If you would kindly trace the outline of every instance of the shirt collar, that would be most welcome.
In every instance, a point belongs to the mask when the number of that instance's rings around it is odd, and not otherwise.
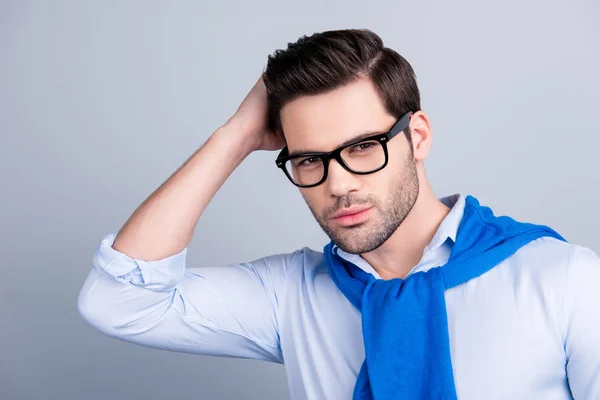
[[[429,244],[424,248],[424,253],[440,246],[449,238],[451,239],[453,244],[455,242],[458,228],[464,214],[465,200],[465,196],[461,192],[456,194],[440,198],[439,200],[444,204],[451,209],[447,216],[443,219]]]
[[[441,202],[451,209],[447,216],[443,219],[429,244],[425,248],[423,252],[423,258],[429,252],[434,250],[442,245],[449,239],[454,243],[456,239],[457,231],[464,214],[464,207],[466,202],[464,193],[457,193],[455,194],[439,198]],[[332,251],[348,261],[353,263],[362,269],[380,279],[380,277],[374,269],[358,254],[348,253],[341,249],[335,244],[332,247]]]

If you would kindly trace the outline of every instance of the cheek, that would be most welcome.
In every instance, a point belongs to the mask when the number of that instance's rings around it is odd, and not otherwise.
[[[407,170],[411,161],[408,145],[406,142],[406,146],[401,149],[393,148],[389,150],[388,165],[381,171],[385,177],[385,179],[389,188],[401,181],[403,176],[407,174]]]
[[[397,167],[388,162],[388,165],[382,170],[372,176],[373,179],[369,183],[369,191],[378,198],[380,203],[383,204],[385,201],[389,192],[391,186],[394,182],[396,178],[397,173],[394,169]]]
[[[305,201],[310,208],[314,211],[320,213],[324,206],[323,201],[324,196],[320,193],[315,190],[299,189]]]

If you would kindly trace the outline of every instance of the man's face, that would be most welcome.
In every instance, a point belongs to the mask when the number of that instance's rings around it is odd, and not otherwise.
[[[378,172],[366,175],[357,175],[346,170],[334,159],[330,160],[328,176],[325,182],[315,187],[300,189],[302,195],[320,226],[335,244],[347,252],[357,254],[367,253],[379,247],[392,235],[413,207],[419,194],[419,180],[410,145],[402,132],[387,143],[389,158],[387,166]],[[327,152],[339,147],[342,143],[366,132],[381,133],[388,131],[396,121],[395,117],[387,113],[381,100],[370,80],[365,78],[324,94],[300,97],[285,105],[280,113],[289,151],[306,150]],[[372,207],[368,210],[352,217],[332,218],[339,209]]]

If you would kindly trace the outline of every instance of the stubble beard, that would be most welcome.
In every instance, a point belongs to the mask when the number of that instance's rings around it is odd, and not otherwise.
[[[419,195],[419,181],[415,163],[412,157],[408,157],[403,172],[391,186],[386,203],[382,206],[378,198],[372,195],[360,200],[351,196],[338,199],[333,209],[325,211],[322,216],[317,214],[311,205],[305,200],[315,218],[325,233],[340,249],[353,254],[363,254],[374,250],[381,246],[397,229],[412,209]],[[373,205],[372,216],[364,222],[350,226],[335,226],[335,222],[329,218],[337,209],[362,205]]]

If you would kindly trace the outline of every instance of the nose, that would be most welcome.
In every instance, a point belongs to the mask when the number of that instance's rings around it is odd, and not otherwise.
[[[358,189],[360,183],[359,176],[348,171],[334,159],[331,159],[328,167],[329,168],[327,178],[325,182],[331,194],[337,197],[341,197],[347,195],[347,193]]]

